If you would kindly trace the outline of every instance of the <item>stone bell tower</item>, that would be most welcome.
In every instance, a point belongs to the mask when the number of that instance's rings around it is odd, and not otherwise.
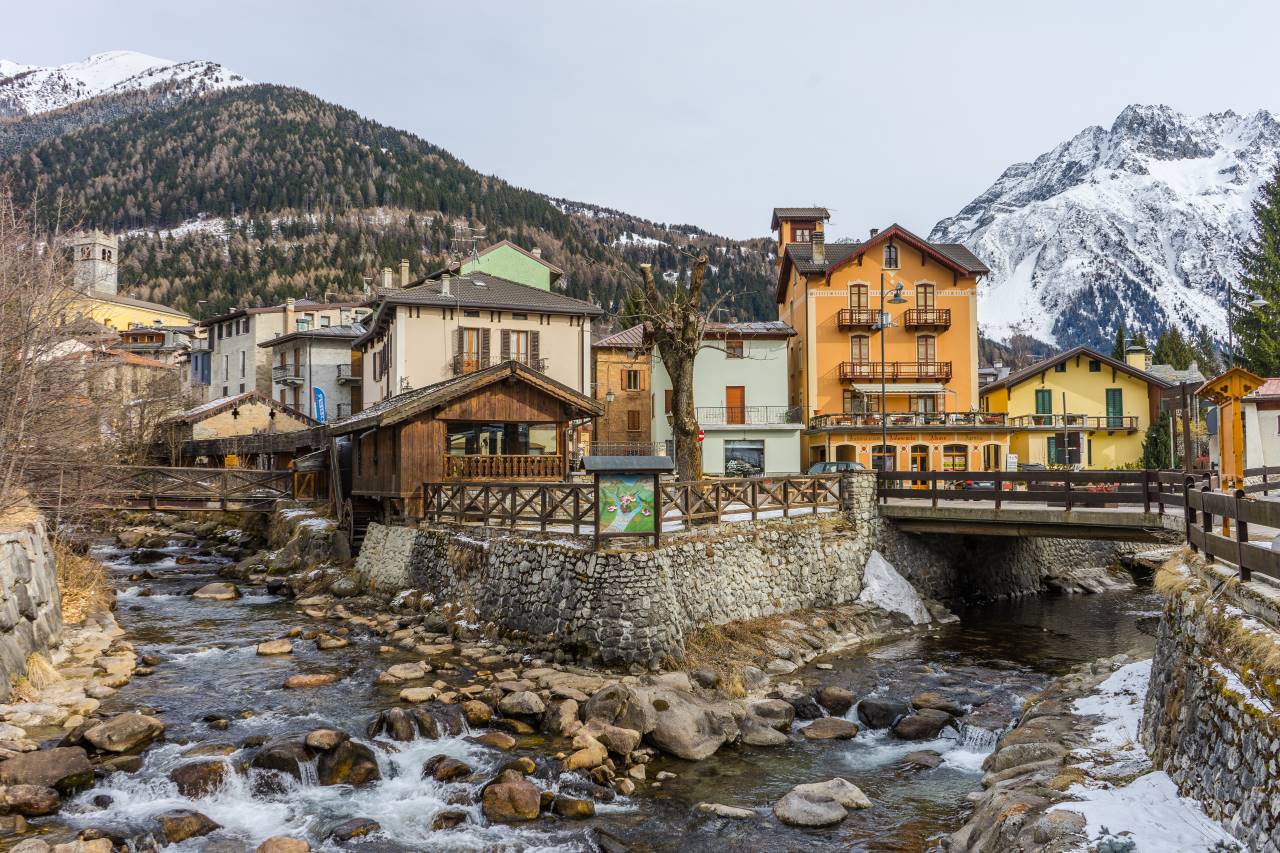
[[[97,293],[111,295],[118,295],[118,237],[96,230],[75,235],[70,240],[77,288],[88,294]]]

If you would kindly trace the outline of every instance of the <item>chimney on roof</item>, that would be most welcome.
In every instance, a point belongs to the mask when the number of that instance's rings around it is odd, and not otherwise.
[[[392,269],[388,266],[382,268],[382,287],[388,289],[392,287]]]
[[[1145,346],[1134,344],[1130,344],[1125,351],[1125,362],[1131,367],[1145,371],[1150,369],[1152,356]]]
[[[399,273],[400,287],[404,288],[408,287],[409,281],[409,274],[410,264],[408,259],[401,259],[400,264]]]
[[[880,229],[874,227],[870,229],[870,237],[874,237],[878,234]]]
[[[451,291],[450,287],[451,281],[451,276],[448,272],[442,274],[441,279],[441,287],[440,291],[442,296],[451,296]]]
[[[542,251],[540,247],[535,247],[530,250],[530,252],[533,256],[537,258],[542,258]]]
[[[821,264],[825,264],[825,238],[822,231],[815,229],[811,235],[811,259],[814,263]]]
[[[288,297],[285,301],[285,307],[287,311],[293,311],[296,303],[294,297]]]

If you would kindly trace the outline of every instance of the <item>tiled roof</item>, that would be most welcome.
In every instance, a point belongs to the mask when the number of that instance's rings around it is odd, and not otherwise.
[[[224,314],[199,321],[197,326],[208,326],[237,317],[282,311],[286,308],[285,302],[270,306],[238,308]],[[329,310],[345,308],[356,308],[365,304],[360,301],[324,303],[308,299],[299,299],[294,302],[294,311],[306,311]]]
[[[979,258],[966,247],[961,244],[947,243],[929,243],[933,247],[947,256],[973,274],[987,274],[991,271]]]
[[[633,348],[643,346],[645,342],[645,332],[643,324],[638,324],[600,339],[593,343],[594,348]]]
[[[155,359],[147,358],[126,350],[114,349],[107,349],[108,354],[119,358],[125,364],[136,366],[175,370],[177,366],[162,362]]]
[[[342,340],[353,340],[367,333],[367,328],[361,323],[348,324],[310,329],[286,333],[259,344],[260,347],[268,348],[291,340],[308,338],[313,339]]]
[[[1148,367],[1147,372],[1152,375],[1171,385],[1186,383],[1204,384],[1206,378],[1199,369],[1197,365],[1193,363],[1187,370],[1178,370],[1167,364],[1153,364]]]
[[[812,260],[812,245],[808,243],[790,243],[785,248],[785,252],[800,273],[812,273],[823,272],[832,264],[843,260],[853,253],[860,247],[861,243],[825,243],[825,263],[817,263]]]
[[[1280,378],[1267,378],[1259,388],[1246,397],[1249,398],[1280,397]]]
[[[741,322],[737,323],[708,323],[705,328],[704,336],[717,338],[730,336],[748,338],[789,337],[796,335],[795,329],[783,321],[775,320],[771,321]]]
[[[163,419],[167,422],[178,422],[193,423],[248,403],[260,403],[314,425],[319,423],[304,413],[293,410],[254,389],[240,394],[218,398]]]
[[[777,207],[772,210],[771,230],[778,230],[781,220],[794,219],[830,219],[830,213],[825,207]]]
[[[981,387],[980,394],[985,394],[1000,388],[1011,388],[1032,377],[1051,369],[1056,365],[1077,356],[1081,356],[1099,361],[1117,370],[1161,387],[1168,387],[1169,383],[1165,380],[1152,374],[1105,355],[1085,346],[1078,346],[1012,372],[1005,377]]]

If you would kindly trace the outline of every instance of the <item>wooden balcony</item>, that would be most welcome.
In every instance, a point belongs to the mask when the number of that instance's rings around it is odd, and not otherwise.
[[[947,329],[951,326],[951,309],[936,309],[916,308],[905,311],[903,321],[906,328],[914,328]]]
[[[888,412],[884,425],[890,428],[925,428],[936,427],[950,430],[954,428],[1005,429],[1007,425],[1006,413],[970,412]],[[812,417],[809,424],[810,429],[832,429],[837,430],[880,429],[882,424],[881,414],[874,412],[849,412],[819,415]]]
[[[924,380],[948,382],[952,377],[952,362],[948,361],[923,362],[919,361],[897,361],[895,362],[842,362],[839,367],[839,377],[841,381],[864,382],[878,382],[883,378],[887,382]]]
[[[1010,418],[1010,425],[1018,429],[1054,431],[1073,430],[1081,430],[1096,431],[1100,430],[1136,432],[1138,428],[1138,416],[1099,416],[1069,413],[1060,414],[1041,414],[1021,415]]]
[[[564,479],[565,474],[565,459],[559,455],[457,455],[449,454],[444,457],[443,471],[446,479],[455,480],[541,480],[552,481]]]
[[[877,312],[867,309],[844,308],[839,310],[837,320],[837,326],[839,330],[862,329],[870,329],[875,327],[877,320]]]

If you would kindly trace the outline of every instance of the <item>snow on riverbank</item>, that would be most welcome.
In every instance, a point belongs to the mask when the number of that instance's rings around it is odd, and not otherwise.
[[[1101,722],[1095,727],[1089,747],[1077,753],[1089,780],[1071,787],[1067,793],[1079,800],[1057,806],[1086,816],[1088,837],[1128,838],[1136,843],[1137,853],[1163,853],[1167,851],[1201,851],[1239,849],[1239,843],[1220,826],[1205,815],[1196,800],[1180,797],[1168,774],[1151,769],[1150,761],[1139,741],[1139,727],[1153,661],[1145,660],[1123,666],[1102,683],[1094,693],[1073,703],[1075,713],[1100,717]]]

